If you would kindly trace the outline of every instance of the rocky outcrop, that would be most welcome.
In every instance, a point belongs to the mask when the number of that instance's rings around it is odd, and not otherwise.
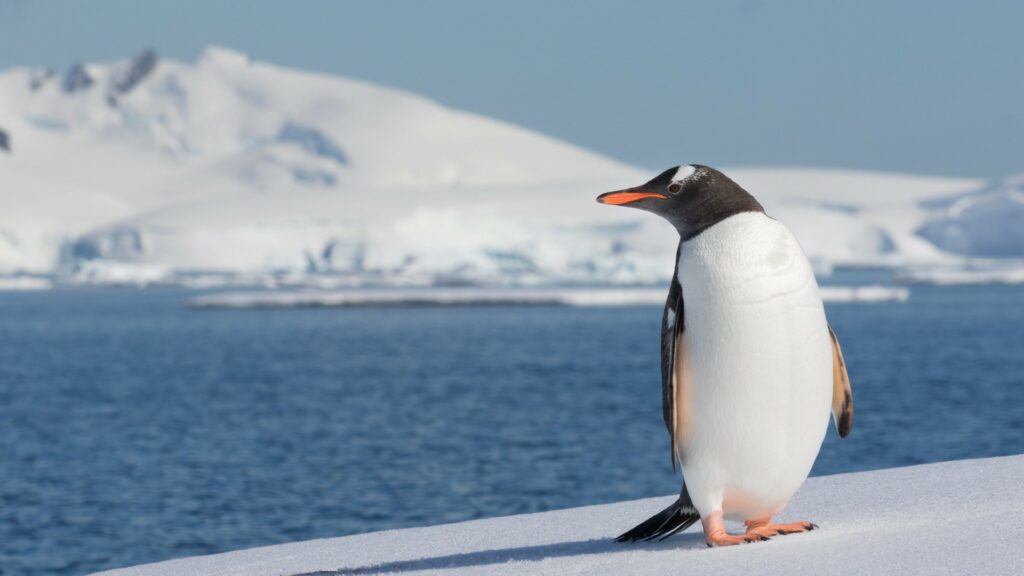
[[[89,74],[84,64],[80,62],[74,65],[65,75],[62,82],[62,88],[65,92],[70,93],[81,91],[86,89],[93,85],[95,81]]]
[[[311,154],[332,160],[343,166],[349,162],[347,156],[333,140],[322,132],[312,127],[292,122],[287,122],[281,128],[277,136],[278,141],[297,145],[302,149]]]
[[[112,77],[108,99],[111,104],[115,103],[118,97],[129,92],[150,74],[156,67],[159,61],[158,53],[154,50],[148,49],[138,54],[128,63],[126,67]]]

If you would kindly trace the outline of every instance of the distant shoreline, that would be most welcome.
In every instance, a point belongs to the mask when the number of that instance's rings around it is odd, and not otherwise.
[[[592,288],[536,289],[419,288],[415,289],[355,290],[302,290],[282,291],[278,290],[227,292],[203,295],[190,298],[185,304],[191,309],[269,309],[292,308],[345,308],[406,306],[429,307],[460,306],[605,306],[663,305],[666,292],[664,288]],[[874,285],[853,287],[837,286],[825,286],[820,289],[823,300],[828,303],[853,302],[869,303],[880,302],[904,302],[910,298],[910,288]]]

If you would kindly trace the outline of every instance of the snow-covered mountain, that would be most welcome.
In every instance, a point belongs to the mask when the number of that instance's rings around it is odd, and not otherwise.
[[[516,282],[646,282],[663,280],[671,270],[675,234],[666,223],[639,212],[596,205],[596,193],[640,183],[654,175],[528,130],[445,107],[415,95],[354,80],[276,67],[225,49],[209,48],[192,64],[163,59],[150,51],[113,64],[79,64],[62,73],[20,68],[0,73],[0,274],[41,273],[78,281],[155,281],[220,273],[239,278],[285,277],[357,283]],[[812,258],[820,264],[889,264],[949,262],[968,254],[1000,252],[974,236],[989,238],[986,213],[1007,214],[1002,205],[984,209],[990,201],[982,181],[829,170],[785,169],[724,169],[763,201],[770,213],[791,226]],[[998,196],[1017,207],[1019,222],[1020,193]],[[949,212],[969,200],[975,210]]]

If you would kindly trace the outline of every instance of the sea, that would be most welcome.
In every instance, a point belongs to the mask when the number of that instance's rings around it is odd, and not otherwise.
[[[659,306],[499,306],[198,310],[184,306],[194,292],[172,289],[79,289],[0,293],[0,574],[79,574],[142,563],[264,545],[673,494],[681,482],[670,466],[668,439],[660,417]],[[831,428],[812,473],[821,475],[1024,452],[1024,286],[941,286],[913,286],[907,302],[831,304],[826,311],[843,345],[855,397],[853,434],[841,441]],[[859,277],[835,279],[840,283],[876,281]]]

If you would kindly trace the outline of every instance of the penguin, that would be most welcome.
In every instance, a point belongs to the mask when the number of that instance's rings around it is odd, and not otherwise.
[[[818,286],[808,259],[788,227],[768,216],[753,196],[719,170],[697,164],[672,167],[641,186],[602,194],[597,199],[600,203],[641,209],[664,217],[679,233],[676,263],[661,323],[661,367],[663,418],[669,435],[673,471],[679,463],[684,478],[680,496],[672,505],[617,538],[621,542],[667,538],[701,520],[707,546],[737,545],[818,528],[811,522],[772,523],[809,474],[824,439],[831,413],[840,437],[846,438],[853,425],[853,403],[850,383],[839,342],[826,317]],[[729,534],[723,520],[744,522],[746,528],[743,534]]]

